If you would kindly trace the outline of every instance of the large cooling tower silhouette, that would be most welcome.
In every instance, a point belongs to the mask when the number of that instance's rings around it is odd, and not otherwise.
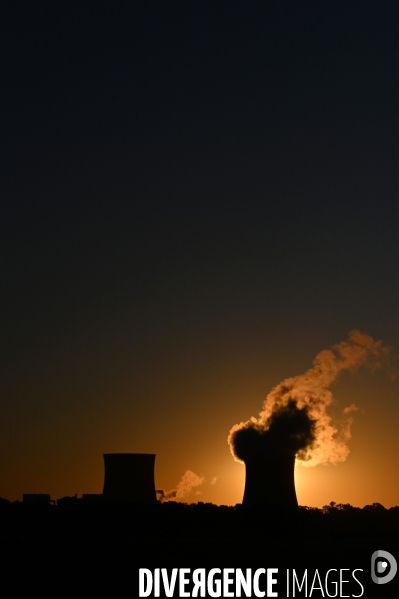
[[[249,506],[260,505],[276,508],[287,509],[294,509],[298,507],[294,481],[294,477],[295,455],[288,455],[280,451],[269,450],[256,455],[248,456],[244,461],[246,468],[246,479],[243,500],[243,505]]]
[[[121,501],[148,502],[156,501],[155,485],[154,478],[155,454],[117,453],[113,454],[104,454],[104,461],[105,473],[103,494],[105,499]]]

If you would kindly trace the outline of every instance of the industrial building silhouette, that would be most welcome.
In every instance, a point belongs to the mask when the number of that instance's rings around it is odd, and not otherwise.
[[[156,502],[156,497],[154,471],[156,454],[139,453],[110,453],[103,454],[104,462],[104,485],[102,494],[83,494],[81,499],[85,502],[113,501],[120,502],[142,502],[149,503]],[[47,494],[23,494],[23,503],[34,505],[49,505],[56,502]],[[79,500],[77,496],[57,498],[57,505],[70,505]]]
[[[246,470],[246,476],[244,493],[242,502],[244,506],[251,506],[262,505],[273,508],[294,509],[298,507],[294,478],[295,455],[290,455],[276,449],[272,450],[264,451],[255,455],[250,455],[244,459]]]
[[[291,510],[298,507],[294,479],[295,455],[285,452],[278,448],[269,445],[267,449],[250,454],[243,459],[246,469],[245,487],[242,502],[244,506],[254,506],[261,505],[265,507],[286,509]],[[104,485],[102,494],[83,494],[81,499],[84,503],[104,501],[112,502],[152,503],[157,502],[154,471],[156,455],[143,453],[109,453],[103,454],[104,464]],[[23,502],[33,504],[46,504],[55,503],[48,494],[23,494]],[[79,500],[77,495],[71,497],[63,497],[57,500],[57,505],[70,505]]]

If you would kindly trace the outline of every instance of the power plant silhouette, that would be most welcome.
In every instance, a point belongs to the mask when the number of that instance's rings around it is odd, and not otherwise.
[[[244,494],[242,502],[244,506],[250,506],[261,505],[268,507],[287,509],[296,509],[298,505],[295,488],[294,477],[295,455],[289,455],[276,451],[270,451],[270,452],[244,458],[246,470],[246,477]]]
[[[306,451],[314,446],[316,435],[316,420],[310,416],[308,406],[299,408],[291,398],[285,405],[279,405],[264,423],[253,420],[237,425],[230,431],[229,442],[233,455],[246,465],[246,480],[243,501],[244,506],[263,505],[261,506],[287,510],[298,508],[294,478],[295,459],[298,455],[306,460]]]
[[[104,454],[104,466],[105,470],[103,494],[104,499],[118,501],[151,502],[156,502],[156,497],[154,475],[155,460],[156,454],[123,453],[116,453],[112,454]]]
[[[250,451],[241,457],[246,467],[246,477],[245,488],[242,502],[244,506],[258,506],[291,510],[298,507],[294,481],[295,454],[285,451],[281,446],[267,444],[255,451]],[[83,494],[82,499],[85,503],[94,501],[148,503],[153,503],[157,501],[154,472],[156,454],[128,453],[103,454],[104,462],[104,485],[102,494]],[[46,494],[24,494],[22,502],[33,504],[45,504],[56,503]],[[73,497],[64,497],[57,500],[57,505],[70,505],[78,500],[77,495]]]
[[[298,507],[294,481],[295,455],[283,451],[281,447],[269,447],[243,458],[246,468],[246,478],[244,494],[242,503],[246,506],[261,505],[274,508],[291,509]],[[114,454],[104,454],[104,464],[105,472],[103,494],[104,500],[138,502],[156,502],[156,494],[154,476],[155,454],[116,453]]]

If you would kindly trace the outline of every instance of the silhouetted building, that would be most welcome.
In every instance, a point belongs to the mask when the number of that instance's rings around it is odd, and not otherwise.
[[[155,454],[116,453],[114,454],[104,454],[104,461],[105,473],[103,494],[105,499],[110,500],[142,502],[151,502],[156,501],[155,483],[154,478]]]
[[[23,503],[25,504],[42,505],[47,505],[54,504],[56,500],[51,500],[51,498],[50,494],[45,494],[39,493],[41,494],[23,494]]]
[[[283,452],[276,449],[270,449],[257,455],[253,455],[244,460],[246,468],[246,479],[243,500],[243,505],[249,506],[254,505],[264,505],[269,507],[285,509],[294,509],[298,507],[294,479],[295,455],[288,455]]]

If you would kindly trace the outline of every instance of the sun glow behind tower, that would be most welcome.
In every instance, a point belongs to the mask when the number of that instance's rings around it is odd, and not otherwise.
[[[246,464],[246,482],[243,502],[249,504],[259,503],[290,506],[297,505],[294,481],[295,458],[308,467],[328,462],[335,463],[344,461],[349,453],[347,442],[351,436],[350,429],[353,417],[352,413],[358,409],[353,403],[343,409],[340,427],[327,411],[334,399],[329,388],[337,379],[340,373],[346,370],[352,371],[363,364],[373,370],[387,363],[390,348],[383,345],[381,341],[375,341],[368,335],[355,330],[350,333],[348,340],[335,345],[329,350],[324,350],[317,355],[313,363],[313,367],[301,375],[284,380],[268,394],[258,418],[253,417],[232,427],[228,439],[231,451],[235,459]]]

